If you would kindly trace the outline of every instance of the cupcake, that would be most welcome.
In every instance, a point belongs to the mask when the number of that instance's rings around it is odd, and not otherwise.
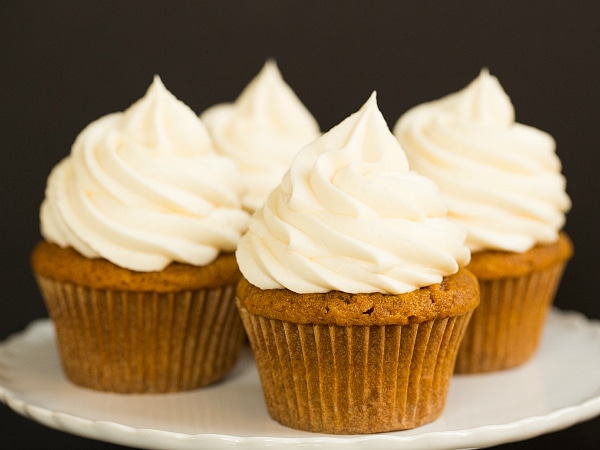
[[[565,191],[565,180],[561,173],[561,164],[555,152],[555,140],[546,132],[516,122],[513,105],[497,79],[484,69],[472,83],[462,90],[437,100],[418,105],[400,116],[393,130],[407,156],[412,168],[436,183],[448,205],[450,219],[463,225],[467,231],[467,244],[473,254],[469,268],[479,279],[481,291],[481,304],[474,314],[458,355],[456,369],[458,373],[490,372],[517,366],[531,359],[538,347],[548,310],[552,303],[565,266],[572,254],[572,243],[562,229],[571,203]]]
[[[320,135],[320,129],[317,122],[283,78],[274,60],[269,59],[255,78],[251,81],[234,102],[216,104],[201,113],[200,117],[213,138],[217,151],[236,160],[247,182],[247,190],[242,199],[244,208],[253,213],[266,199],[268,195],[281,181],[293,158],[299,149]]]
[[[461,337],[479,300],[478,281],[465,267],[470,257],[463,228],[446,219],[446,208],[434,183],[410,170],[403,152],[378,109],[374,92],[361,109],[299,151],[284,179],[252,217],[248,232],[241,238],[235,255],[243,277],[237,289],[237,303],[254,353],[269,414],[275,420],[288,427],[307,431],[340,434],[374,433],[418,427],[437,418],[443,411]]]
[[[126,110],[104,116],[91,123],[77,136],[70,153],[51,170],[40,211],[41,239],[31,254],[32,269],[56,331],[57,344],[65,376],[75,384],[96,390],[126,393],[158,393],[194,389],[222,379],[233,368],[243,342],[244,330],[235,305],[235,287],[241,276],[234,254],[240,236],[248,227],[249,215],[240,206],[244,189],[236,162],[217,154],[208,133],[196,114],[170,93],[157,75],[145,95]]]

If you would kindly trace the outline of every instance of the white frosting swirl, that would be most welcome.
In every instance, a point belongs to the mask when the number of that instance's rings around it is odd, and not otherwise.
[[[138,271],[157,271],[174,261],[198,265],[208,264],[222,251],[234,251],[241,234],[246,231],[250,216],[241,209],[240,197],[244,190],[236,162],[216,153],[206,129],[194,112],[170,93],[157,75],[144,97],[122,112],[106,115],[88,125],[77,137],[69,155],[52,170],[47,183],[46,196],[40,209],[41,231],[43,238],[64,247],[71,246],[87,258],[102,257],[122,267]]]
[[[389,129],[378,107],[374,93],[362,108],[300,151],[279,186],[272,192],[267,201],[252,217],[249,230],[241,239],[236,254],[241,271],[249,282],[263,289],[286,288],[298,293],[318,293],[336,290],[351,293],[378,292],[400,294],[440,282],[443,276],[452,274],[470,261],[470,253],[464,242],[466,233],[462,227],[446,219],[446,206],[432,181],[410,170],[404,153]]]
[[[532,127],[516,123],[513,105],[497,79],[484,69],[472,83],[462,90],[437,100],[416,106],[402,115],[396,124],[393,131],[406,153],[412,169],[434,180],[438,185],[448,204],[450,218],[467,227],[467,244],[472,252],[489,249],[519,252],[524,252],[535,245],[554,242],[565,221],[565,214],[572,204],[565,191],[566,183],[561,173],[561,164],[555,152],[555,142],[549,134]]]
[[[248,190],[242,199],[243,205],[248,211],[254,211],[265,201],[268,195],[281,181],[293,158],[299,149],[320,135],[320,129],[315,119],[284,80],[274,60],[267,60],[261,71],[247,86],[233,103],[223,103],[212,106],[202,113],[200,117],[212,136],[218,151],[238,161],[243,174],[247,180]]]

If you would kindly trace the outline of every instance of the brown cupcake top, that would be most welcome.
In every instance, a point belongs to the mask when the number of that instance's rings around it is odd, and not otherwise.
[[[521,276],[536,271],[543,270],[557,264],[561,263],[570,259],[573,253],[573,245],[566,233],[560,232],[557,242],[546,245],[540,245],[536,246],[524,253],[517,253],[502,251],[481,251],[472,253],[470,265],[466,266],[480,279],[490,279]]]
[[[378,293],[367,293],[351,294],[338,291],[331,291],[326,293],[300,294],[284,289],[263,290],[249,283],[245,278],[241,279],[237,290],[239,306],[247,309],[250,313],[268,318],[301,324],[320,324],[348,326],[357,325],[383,325],[417,323],[429,320],[459,315],[474,309],[479,303],[479,285],[473,274],[465,269],[461,269],[458,273],[445,277],[441,283],[419,289],[408,293],[395,295]]]
[[[210,264],[205,266],[196,266],[180,263],[172,263],[163,270],[156,272],[138,272],[120,267],[102,258],[87,258],[71,248],[62,248],[55,244],[40,240],[34,248],[30,258],[33,271],[36,275],[63,282],[76,284],[99,289],[114,289],[132,291],[174,292],[183,290],[218,287],[237,283],[241,276],[233,253],[222,254]]]

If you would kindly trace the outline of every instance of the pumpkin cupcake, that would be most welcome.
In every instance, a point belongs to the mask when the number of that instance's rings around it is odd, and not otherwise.
[[[244,190],[236,162],[216,153],[206,129],[193,111],[170,93],[157,75],[145,96],[124,111],[107,115],[91,123],[78,135],[69,154],[50,173],[40,215],[42,239],[32,252],[32,267],[50,316],[54,323],[61,362],[67,378],[78,385],[103,391],[127,393],[156,393],[194,389],[222,379],[235,365],[245,333],[234,303],[234,289],[241,275],[234,254],[239,238],[247,227],[249,216],[240,206]]]
[[[465,226],[472,259],[468,267],[479,279],[481,290],[481,304],[474,314],[457,359],[456,371],[460,373],[490,372],[517,366],[531,359],[538,347],[549,307],[552,303],[566,264],[572,255],[572,243],[564,231],[565,215],[571,205],[552,136],[541,130],[516,122],[513,105],[497,79],[484,69],[472,83],[462,90],[437,100],[416,106],[402,115],[394,127],[394,133],[405,151],[412,168],[435,181],[448,204],[450,219]]]
[[[273,191],[264,205],[252,216],[248,232],[241,238],[236,255],[243,277],[237,289],[237,302],[254,353],[269,414],[283,425],[307,431],[340,434],[372,433],[413,428],[435,420],[443,410],[459,344],[471,315],[480,300],[477,280],[464,266],[469,262],[470,252],[464,244],[465,229],[446,219],[446,208],[433,182],[409,170],[407,159],[379,111],[374,93],[360,110],[299,151],[280,185]]]

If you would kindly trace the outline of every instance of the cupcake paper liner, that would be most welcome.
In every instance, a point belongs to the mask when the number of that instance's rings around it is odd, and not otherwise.
[[[244,329],[234,302],[235,286],[167,293],[141,292],[96,289],[59,282],[38,275],[37,280],[47,308],[55,326],[58,348],[63,368],[68,379],[78,385],[98,390],[125,393],[162,393],[195,389],[215,382],[227,375],[236,363],[244,338]]]
[[[553,301],[566,264],[562,263],[542,271],[534,272],[526,276],[491,280],[480,280],[481,301],[479,306],[474,312],[458,353],[455,370],[456,373],[478,373],[489,372],[511,368],[523,364],[533,357],[539,345],[548,311]]]
[[[372,433],[413,428],[432,421],[440,415],[444,407],[459,345],[472,312],[459,316],[405,325],[367,326],[303,325],[253,315],[241,306],[240,311],[255,357],[269,413],[273,419],[286,426],[307,431],[340,434]]]

